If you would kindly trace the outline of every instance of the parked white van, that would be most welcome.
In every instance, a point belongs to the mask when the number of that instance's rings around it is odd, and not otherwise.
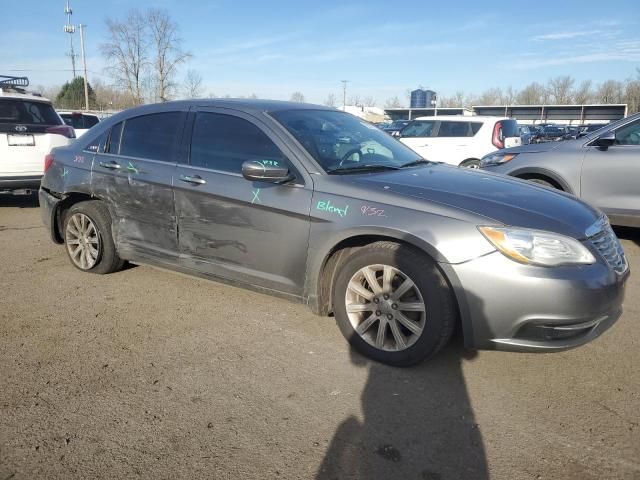
[[[505,117],[473,116],[436,116],[434,117],[419,117],[399,132],[400,141],[428,160],[441,162],[464,167],[479,168],[480,159],[489,153],[500,149],[521,146],[521,140],[516,121]]]

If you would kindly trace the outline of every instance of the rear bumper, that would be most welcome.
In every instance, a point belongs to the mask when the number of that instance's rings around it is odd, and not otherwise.
[[[454,287],[460,308],[466,345],[480,349],[491,349],[526,352],[548,352],[566,350],[590,342],[611,327],[621,315],[626,281],[629,275],[628,269],[622,274],[617,274],[604,263],[590,265],[549,268],[522,265],[508,259],[497,251],[483,257],[458,265],[448,265],[455,279]]]
[[[4,176],[0,177],[0,192],[4,191],[23,190],[39,190],[42,175],[37,175],[35,176],[14,176],[8,177]]]
[[[39,201],[42,221],[47,229],[49,230],[51,238],[55,243],[61,244],[63,241],[59,234],[57,226],[58,226],[58,211],[57,207],[60,199],[52,195],[41,187],[39,190]]]

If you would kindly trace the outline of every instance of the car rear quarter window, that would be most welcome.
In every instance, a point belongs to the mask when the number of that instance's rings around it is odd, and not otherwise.
[[[120,143],[119,155],[162,161],[171,161],[175,150],[182,114],[178,112],[163,112],[130,118],[125,121]]]
[[[50,103],[17,99],[6,99],[0,99],[0,126],[31,125],[45,126],[52,125],[60,125],[63,123],[53,108]]]
[[[437,137],[471,137],[475,135],[482,125],[482,123],[476,122],[454,121],[441,121]]]
[[[435,121],[414,121],[405,127],[401,132],[403,137],[407,138],[418,137],[431,137],[434,131]]]
[[[249,160],[265,160],[286,161],[286,157],[268,136],[254,124],[241,118],[229,115],[205,112],[198,112],[196,116],[191,140],[190,163],[194,166],[234,173],[241,173],[243,162]]]

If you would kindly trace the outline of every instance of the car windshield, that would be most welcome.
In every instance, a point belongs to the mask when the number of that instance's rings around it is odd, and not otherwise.
[[[326,172],[353,171],[358,169],[389,168],[398,168],[420,160],[420,156],[389,135],[370,124],[352,115],[343,112],[328,110],[288,110],[270,114],[290,132]]]

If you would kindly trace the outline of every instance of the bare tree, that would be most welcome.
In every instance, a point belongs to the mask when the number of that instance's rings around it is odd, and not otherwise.
[[[503,92],[502,94],[501,103],[505,105],[513,105],[516,101],[517,96],[517,92],[514,90],[512,86],[508,86]]]
[[[580,84],[574,91],[573,100],[576,104],[580,105],[589,103],[593,97],[593,93],[591,88],[592,84],[591,80],[583,80]]]
[[[613,80],[607,80],[598,87],[596,94],[596,98],[599,103],[604,103],[608,104],[617,103],[622,103],[624,96],[624,91],[622,82],[617,81]]]
[[[365,105],[363,106],[371,107],[375,107],[377,102],[376,102],[375,98],[371,96],[367,96],[366,98],[365,96],[362,102]]]
[[[388,100],[384,103],[385,108],[398,108],[402,107],[402,104],[400,100],[396,95],[395,97],[387,99]]]
[[[302,92],[296,91],[291,95],[290,100],[292,102],[304,103],[305,102],[305,98]]]
[[[146,18],[150,30],[153,49],[153,56],[152,67],[154,74],[156,85],[156,95],[159,100],[163,102],[168,100],[172,92],[176,86],[174,80],[177,69],[179,65],[187,61],[192,55],[181,48],[182,40],[178,34],[178,27],[176,23],[171,20],[168,11],[160,9],[149,9],[147,13]]]
[[[631,79],[627,80],[625,88],[625,100],[628,106],[628,110],[630,114],[640,112],[640,69],[637,70],[638,74],[636,79]]]
[[[332,93],[330,93],[327,97],[324,103],[326,106],[335,107],[336,107],[337,101],[336,95]]]
[[[533,82],[520,91],[518,95],[516,100],[518,104],[523,105],[530,105],[545,104],[547,99],[547,93],[545,88],[540,84],[536,82]]]
[[[495,87],[487,90],[483,92],[477,101],[480,105],[498,105],[502,103],[503,94],[501,89],[499,87]]]
[[[568,76],[559,76],[549,80],[548,83],[548,90],[552,100],[559,105],[572,104],[572,91],[575,81],[572,77],[567,75]]]
[[[352,95],[348,100],[348,105],[358,106],[362,104],[360,96],[356,94],[357,95]]]
[[[107,18],[106,23],[108,35],[107,42],[103,43],[100,48],[108,66],[106,70],[118,86],[126,89],[136,104],[142,103],[144,98],[143,85],[144,71],[148,63],[148,44],[146,20],[138,10],[131,10],[124,21],[118,21]]]
[[[189,69],[186,75],[183,88],[185,97],[190,98],[198,98],[203,95],[202,76],[195,70]]]

